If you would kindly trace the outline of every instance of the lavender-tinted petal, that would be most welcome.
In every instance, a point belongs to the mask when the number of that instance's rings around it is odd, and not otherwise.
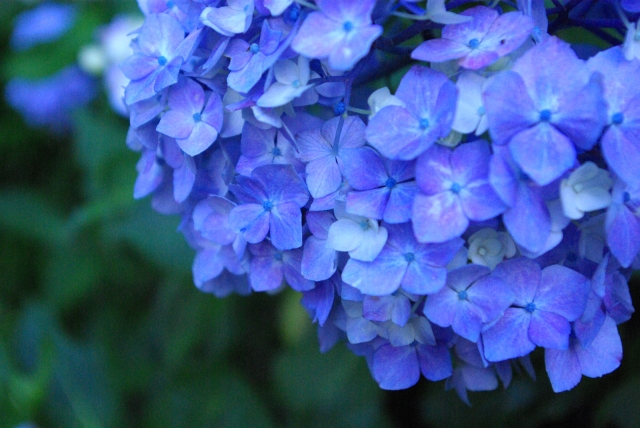
[[[300,207],[295,202],[286,202],[277,205],[272,209],[269,222],[270,226],[270,236],[273,246],[281,250],[299,248],[302,244],[302,219]]]
[[[316,159],[307,164],[306,168],[307,176],[306,180],[309,191],[314,198],[321,198],[333,192],[340,187],[342,180],[339,167],[334,156],[328,155]]]
[[[361,317],[347,319],[346,326],[347,339],[350,343],[355,344],[369,342],[377,337],[376,325],[369,321]]]
[[[261,184],[262,188],[268,189],[269,197],[274,204],[281,202],[290,202],[295,203],[298,207],[302,207],[307,203],[309,196],[306,186],[294,169],[292,165],[284,164],[271,164],[255,168],[252,172],[252,179]]]
[[[442,62],[463,57],[471,52],[472,50],[469,46],[458,41],[442,38],[438,38],[423,42],[415,49],[411,52],[411,58],[418,60],[430,62]]]
[[[569,322],[563,317],[554,313],[536,309],[532,314],[529,329],[529,337],[532,342],[541,347],[557,349],[568,349],[569,343],[569,336],[571,329]]]
[[[484,6],[477,6],[466,10],[460,15],[469,16],[474,19],[460,24],[448,25],[443,29],[442,37],[447,39],[456,40],[462,43],[468,43],[473,37],[481,40],[487,36],[487,34],[491,29],[493,24],[499,16],[498,12],[491,8]]]
[[[263,240],[266,236],[269,230],[269,213],[265,211],[262,205],[254,204],[245,204],[234,207],[229,214],[229,223],[233,231],[240,234],[248,243],[257,243]]]
[[[365,132],[366,126],[362,120],[357,116],[350,116],[343,120],[343,124],[339,140],[338,141],[338,149],[355,149],[361,147],[365,144]],[[336,117],[329,120],[321,127],[321,134],[325,141],[332,144],[336,141],[336,134],[340,121],[340,117]]]
[[[366,130],[366,140],[384,156],[390,159],[396,159],[409,160],[414,159],[432,145],[438,137],[429,135],[423,136],[424,132],[420,131],[419,124],[415,117],[406,109],[402,107],[393,105],[382,108],[370,121]]]
[[[420,375],[420,369],[416,349],[411,346],[394,347],[389,344],[385,344],[376,350],[373,356],[372,373],[374,378],[382,389],[391,390],[398,390],[408,388],[412,386],[418,382]]]
[[[414,262],[410,262],[401,283],[402,288],[407,292],[422,295],[435,293],[442,289],[446,281],[446,268],[442,267],[433,267],[425,264]]]
[[[582,376],[580,364],[576,352],[572,349],[567,350],[545,349],[545,362],[546,370],[550,380],[554,392],[561,392],[569,390],[576,386],[580,381]]]
[[[460,238],[456,238],[442,243],[426,244],[420,245],[415,248],[414,253],[416,262],[422,265],[427,265],[441,267],[447,266],[464,244],[464,240]],[[411,228],[407,225],[406,230],[411,234]]]
[[[329,55],[328,59],[330,67],[336,70],[349,70],[362,58],[368,53],[372,44],[383,32],[383,28],[378,25],[368,25],[357,28],[357,34],[352,37],[345,37],[338,43]]]
[[[514,160],[522,169],[528,175],[538,184],[545,185],[560,177],[563,173],[573,166],[576,160],[576,150],[569,139],[547,123],[541,123],[519,133],[512,138],[509,144],[509,148]]]
[[[321,281],[330,278],[337,269],[338,261],[338,253],[333,249],[326,246],[326,241],[313,236],[309,236],[305,241],[303,255],[301,265],[301,273],[305,278],[316,281]]]
[[[338,275],[337,275],[327,280],[316,283],[316,287],[314,289],[304,292],[301,301],[301,303],[313,318],[313,322],[317,321],[320,326],[324,325],[330,313],[334,301],[336,285],[340,280]]]
[[[574,321],[580,317],[583,313],[586,305],[590,289],[590,281],[585,277],[579,273],[567,267],[558,265],[552,265],[543,269],[540,284],[535,299],[535,303],[536,307],[542,310],[549,311],[561,315],[569,321]]]
[[[453,238],[458,237],[465,231],[469,223],[460,203],[460,198],[453,193],[448,191],[431,196],[420,194],[416,195],[413,206],[412,217],[415,236],[419,242],[444,242]]]
[[[174,138],[184,139],[190,136],[193,131],[195,123],[192,116],[184,113],[184,112],[176,110],[169,110],[163,115],[158,124],[156,130],[161,133]]]
[[[153,89],[155,93],[157,93],[166,88],[174,84],[178,81],[178,77],[180,69],[183,64],[182,58],[178,57],[175,58],[165,66],[158,69],[158,73],[153,85]]]
[[[390,320],[394,304],[395,298],[394,296],[385,296],[381,297],[373,296],[366,296],[363,302],[362,311],[363,317],[371,321],[375,321],[384,322]]]
[[[374,296],[382,296],[390,294],[398,289],[407,269],[407,263],[402,254],[387,245],[382,250],[374,262],[362,262],[351,258],[347,263],[342,274],[342,278],[344,282],[356,288],[363,293]]]
[[[150,57],[140,53],[136,53],[127,58],[120,64],[120,68],[125,76],[129,79],[134,80],[139,80],[149,75],[159,67],[158,59],[154,57]]]
[[[473,342],[477,342],[479,338],[483,323],[482,321],[483,315],[482,311],[470,302],[463,299],[457,306],[457,307],[452,325],[452,330],[462,337]]]
[[[607,239],[607,244],[613,254],[620,262],[623,267],[629,267],[640,250],[640,219],[630,211],[625,204],[613,203],[607,211],[605,223],[605,227]]]
[[[494,275],[489,275],[479,279],[467,290],[468,300],[482,311],[482,322],[489,323],[501,316],[504,312],[513,302],[515,298],[510,286],[498,277]]]
[[[513,51],[522,45],[531,34],[534,26],[534,22],[530,17],[518,12],[508,12],[501,15],[494,21],[488,34],[482,41],[483,48],[492,50],[501,57]]]
[[[291,44],[291,48],[295,51],[309,58],[325,58],[332,52],[334,48],[344,38],[345,33],[340,22],[337,22],[329,18],[323,12],[311,12],[301,25],[299,30]],[[324,43],[317,43],[320,39]]]
[[[495,192],[492,186],[485,180],[472,183],[468,186],[462,189],[460,193],[460,199],[463,211],[467,218],[476,221],[483,221],[494,217],[502,213],[507,208]]]
[[[418,190],[416,183],[412,180],[411,182],[401,183],[397,185],[391,190],[383,217],[383,220],[388,223],[401,223],[408,222],[411,218],[413,202]]]
[[[319,212],[308,212],[306,215],[306,223],[310,230],[313,235],[320,239],[325,240],[327,239],[330,227],[336,220],[334,216],[331,212],[327,211],[323,211]]]
[[[490,361],[501,361],[526,355],[530,353],[536,346],[529,338],[528,332],[531,316],[524,310],[520,308],[509,308],[505,312],[502,318],[487,330],[482,333],[485,358]]]
[[[195,285],[202,284],[216,277],[222,273],[224,266],[222,258],[219,257],[220,247],[216,247],[207,250],[199,251],[196,255],[192,269]]]
[[[522,308],[533,301],[542,278],[542,271],[538,263],[528,258],[520,257],[507,260],[499,264],[493,272],[492,275],[501,279],[510,286],[514,294],[514,303]]]
[[[388,178],[384,163],[374,150],[367,148],[341,151],[340,156],[345,166],[344,174],[350,185],[357,190],[368,190],[383,186]]]
[[[173,175],[173,187],[175,200],[180,203],[186,200],[189,195],[190,194],[196,179],[196,167],[192,158],[187,156],[180,168],[174,170]]]
[[[585,349],[576,345],[576,353],[581,366],[582,374],[589,377],[598,377],[611,372],[618,368],[622,358],[623,352],[621,340],[615,322],[610,317],[606,317],[600,331],[589,347]]]
[[[347,194],[346,203],[347,211],[352,214],[358,215],[374,219],[382,219],[390,196],[389,188],[383,187],[381,188],[363,191],[352,191]]]
[[[302,251],[299,249],[287,252],[283,259],[284,267],[284,276],[288,284],[296,291],[307,291],[313,289],[315,285],[314,281],[305,278],[301,273],[301,269]]]
[[[536,252],[543,248],[546,243],[551,230],[551,218],[546,205],[539,195],[526,184],[520,184],[516,199],[514,205],[503,214],[503,220],[506,227],[515,241],[520,245],[532,252]],[[533,229],[537,233],[530,233]]]
[[[450,182],[453,180],[450,159],[452,151],[440,145],[435,145],[420,156],[416,163],[416,182],[422,193],[429,195],[434,195],[449,190],[451,185]]]
[[[640,157],[640,144],[637,143],[637,138],[635,133],[627,133],[623,128],[612,126],[605,131],[601,140],[601,147],[606,161],[611,170],[617,174],[622,180],[628,183],[634,183],[638,181],[637,167]]]
[[[254,291],[268,291],[276,289],[281,286],[284,276],[284,270],[282,261],[277,261],[271,256],[265,257],[254,257],[251,261],[249,273],[249,280]]]
[[[483,94],[491,136],[496,144],[506,144],[513,136],[537,122],[539,115],[529,94],[521,76],[511,71],[505,71],[492,78]]]
[[[218,133],[217,133],[216,129],[201,121],[200,122],[196,122],[191,133],[187,138],[181,139],[176,139],[176,141],[182,150],[187,154],[191,156],[195,156],[201,153],[212,145],[217,138]]]
[[[433,381],[437,381],[445,379],[452,375],[452,363],[450,353],[448,349],[444,344],[440,344],[433,346],[418,344],[416,348],[421,372],[426,379]]]

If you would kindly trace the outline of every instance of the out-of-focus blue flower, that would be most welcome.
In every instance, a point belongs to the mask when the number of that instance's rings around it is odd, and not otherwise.
[[[70,66],[49,77],[37,80],[32,80],[21,78],[15,78],[9,81],[5,89],[5,96],[9,105],[21,113],[27,123],[33,126],[47,126],[53,130],[60,131],[66,129],[70,123],[70,115],[72,111],[87,104],[96,95],[96,83],[94,79],[84,73],[76,66]]]
[[[10,41],[11,47],[16,50],[26,50],[38,44],[53,42],[65,34],[74,25],[77,14],[76,6],[67,4],[47,3],[42,4],[35,8],[24,12],[16,17],[14,28]]]

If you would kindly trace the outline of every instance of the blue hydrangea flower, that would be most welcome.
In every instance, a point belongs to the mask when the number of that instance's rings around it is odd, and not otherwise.
[[[68,4],[62,4],[46,2],[17,16],[14,22],[14,27],[11,35],[10,44],[13,49],[21,51],[29,49],[34,46],[39,44],[52,42],[60,38],[71,29],[75,22],[77,14],[77,10],[75,6]]]

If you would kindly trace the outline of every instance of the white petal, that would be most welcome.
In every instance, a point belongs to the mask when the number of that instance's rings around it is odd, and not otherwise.
[[[349,255],[356,260],[367,261],[374,261],[386,243],[388,235],[386,228],[380,227],[377,232],[373,228],[369,228],[364,231],[361,243],[356,249],[349,252]]]
[[[341,219],[335,222],[330,226],[327,239],[326,246],[334,249],[338,251],[351,251],[361,246],[363,240],[364,232],[361,225],[351,220]]]

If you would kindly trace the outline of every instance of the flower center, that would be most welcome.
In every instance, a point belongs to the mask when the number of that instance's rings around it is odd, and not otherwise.
[[[274,253],[274,256],[273,256],[276,261],[282,261],[283,257],[283,256],[282,252],[278,252]]]
[[[167,58],[164,56],[159,56],[157,60],[158,64],[161,66],[165,66],[167,63]]]
[[[300,85],[300,81],[297,79],[292,82],[292,85],[294,88],[298,88]]]
[[[268,201],[264,201],[263,204],[262,204],[265,211],[270,211],[273,207],[273,206],[272,202],[267,200]]]
[[[547,122],[551,119],[551,115],[552,115],[551,111],[548,109],[542,109],[544,110],[540,111],[540,117],[539,115],[540,121]]]
[[[274,147],[271,152],[273,156],[280,156],[282,155],[281,151],[278,147]]]
[[[461,187],[458,183],[454,182],[451,186],[450,190],[455,194],[459,194],[460,190],[461,192]]]
[[[631,199],[630,193],[626,191],[623,194],[623,202],[626,203],[630,201]]]
[[[486,110],[484,106],[480,106],[477,111],[477,114],[481,116],[486,114]]]
[[[459,300],[467,300],[468,296],[468,295],[466,291],[467,290],[463,290],[459,292],[458,295]]]
[[[251,44],[249,49],[251,53],[255,54],[259,52],[259,45],[256,43],[252,43],[254,44]]]
[[[482,256],[485,256],[487,253],[487,249],[484,247],[479,247],[478,250],[478,254]]]
[[[351,21],[347,21],[343,23],[343,28],[345,32],[349,32],[353,30],[354,26],[352,22]]]
[[[364,230],[368,229],[369,225],[369,222],[366,220],[362,220],[364,221],[361,221],[359,225],[360,225],[361,229]]]
[[[479,46],[480,42],[477,38],[474,38],[470,40],[468,45],[469,45],[470,48],[475,49]]]
[[[572,186],[574,192],[579,193],[584,189],[584,185],[581,183],[577,183]]]
[[[532,302],[530,303],[529,303],[525,306],[525,310],[530,313],[533,313],[535,311],[536,307],[536,305]]]
[[[426,118],[422,118],[419,123],[420,130],[421,129],[427,129],[430,125],[430,123],[428,119]]]
[[[410,263],[415,260],[415,256],[414,254],[410,252],[411,253],[405,253],[404,256],[405,260],[409,263]]]
[[[201,117],[201,113],[195,113],[193,116],[194,121],[196,122],[200,122],[202,119]]]
[[[616,125],[618,125],[622,124],[624,120],[624,116],[622,112],[618,112],[614,114],[613,114],[611,118],[612,123]]]
[[[390,177],[386,180],[385,185],[386,187],[390,189],[392,189],[396,186],[397,182],[394,178]]]

